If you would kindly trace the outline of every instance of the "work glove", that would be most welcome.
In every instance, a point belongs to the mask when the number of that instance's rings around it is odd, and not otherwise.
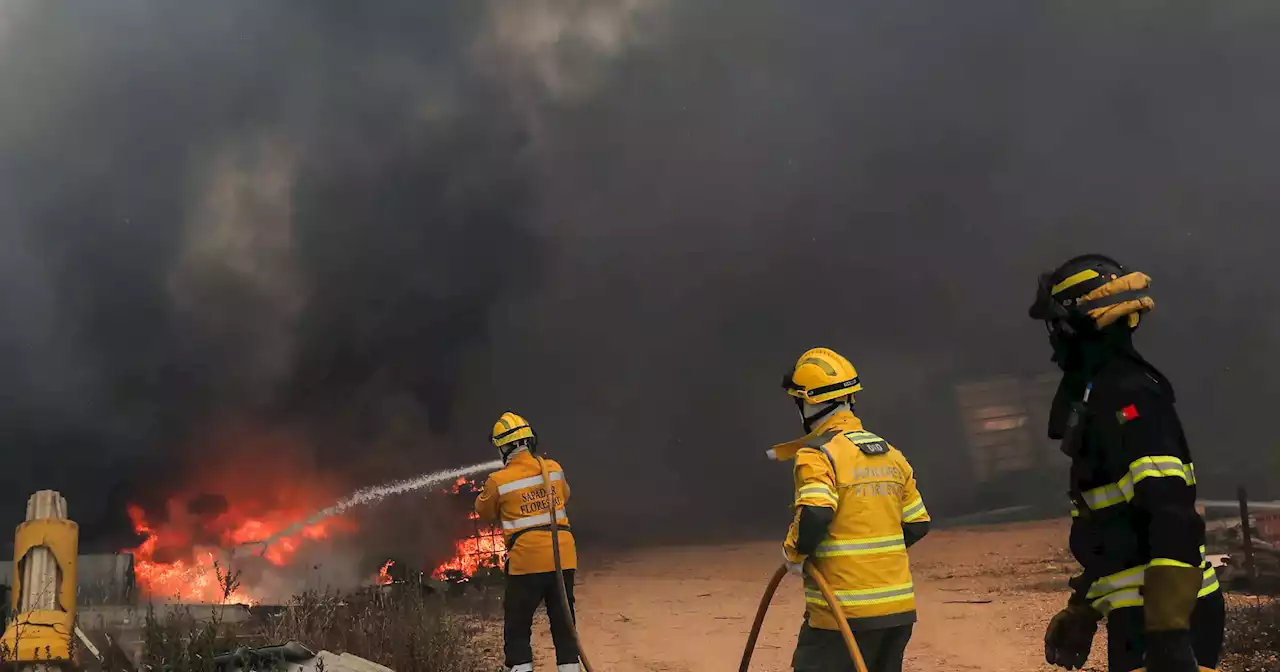
[[[1198,668],[1190,638],[1190,621],[1203,580],[1203,570],[1195,567],[1156,565],[1145,569],[1143,592],[1146,647],[1146,669],[1150,672],[1197,672]]]
[[[1097,623],[1102,617],[1100,613],[1087,603],[1070,604],[1051,619],[1045,635],[1045,655],[1047,663],[1071,670],[1083,668],[1088,658],[1097,629]]]
[[[798,562],[793,562],[785,547],[783,553],[784,562],[786,566],[788,573],[802,578],[804,574],[804,560],[802,559]]]

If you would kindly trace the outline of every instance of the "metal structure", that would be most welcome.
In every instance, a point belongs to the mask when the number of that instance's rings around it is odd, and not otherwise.
[[[10,618],[0,639],[0,663],[7,668],[17,667],[20,672],[44,672],[67,667],[73,663],[73,633],[78,631],[76,624],[77,555],[79,536],[79,526],[67,517],[67,502],[56,490],[41,490],[28,498],[26,520],[16,528],[14,540],[14,561],[11,565]]]
[[[1022,378],[1007,376],[957,385],[955,389],[957,402],[969,450],[972,479],[976,486],[975,498],[984,506],[1010,506],[1045,503],[1062,499],[1064,469],[1069,461],[1046,436],[1049,409],[1059,378],[1053,373]]]
[[[470,533],[464,538],[455,543],[455,556],[435,572],[436,578],[455,581],[465,580],[478,571],[489,569],[505,570],[506,550],[504,538],[500,527],[492,522],[480,520],[478,515],[473,511],[468,516]],[[480,492],[481,485],[471,480],[461,480],[454,488],[454,495],[470,500]]]
[[[473,566],[479,569],[493,567],[503,567],[507,552],[505,545],[505,539],[499,526],[491,523],[482,523],[474,513],[470,516],[473,532],[465,543],[469,547],[465,557],[468,562],[467,567]]]
[[[108,554],[82,554],[77,557],[78,570],[77,603],[82,606],[124,606],[137,604],[136,581],[133,555],[128,553]],[[7,589],[12,581],[12,561],[2,561],[0,565],[0,585]]]

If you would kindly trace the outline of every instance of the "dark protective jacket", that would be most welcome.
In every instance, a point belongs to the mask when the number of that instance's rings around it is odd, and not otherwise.
[[[1195,508],[1196,480],[1191,454],[1174,406],[1175,394],[1167,378],[1135,352],[1129,350],[1108,358],[1086,387],[1063,437],[1063,449],[1072,459],[1070,490],[1073,505],[1070,549],[1084,571],[1071,579],[1072,603],[1089,602],[1100,612],[1143,605],[1142,588],[1146,566],[1160,565],[1201,567],[1204,575],[1200,598],[1219,590],[1215,573],[1204,557],[1204,523]]]

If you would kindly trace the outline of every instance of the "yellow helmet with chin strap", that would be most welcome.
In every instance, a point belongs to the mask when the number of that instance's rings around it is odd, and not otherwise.
[[[852,395],[862,389],[856,368],[844,357],[828,348],[815,348],[807,351],[798,359],[792,371],[783,375],[782,386],[789,395],[810,404],[817,404],[834,399]]]
[[[490,440],[495,447],[501,448],[515,442],[525,439],[529,439],[532,445],[536,445],[536,434],[529,423],[523,417],[512,412],[505,412],[496,422],[490,434]]]

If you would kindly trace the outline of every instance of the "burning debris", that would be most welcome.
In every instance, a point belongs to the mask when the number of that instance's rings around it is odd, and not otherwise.
[[[232,497],[200,493],[175,495],[167,499],[163,513],[149,513],[139,506],[129,506],[129,516],[142,542],[128,551],[135,556],[137,581],[141,594],[157,599],[189,602],[258,604],[264,598],[253,581],[245,581],[242,572],[247,568],[259,570],[291,567],[303,545],[357,532],[358,526],[350,517],[334,516],[299,525],[325,501],[333,501],[321,491],[272,483],[270,497],[259,491],[224,490],[241,493]],[[455,542],[452,556],[428,573],[434,579],[458,583],[468,581],[480,570],[501,567],[507,555],[500,527],[481,523],[473,511],[468,516],[466,537]],[[464,476],[458,478],[444,493],[465,498],[474,497],[482,486]],[[373,580],[374,586],[394,583],[391,573],[396,561],[386,560]]]
[[[296,579],[290,570],[310,568],[315,551],[302,552],[308,546],[324,551],[320,543],[357,532],[359,527],[347,512],[350,507],[375,503],[389,496],[451,483],[437,493],[467,498],[479,493],[479,486],[465,475],[489,468],[488,463],[423,475],[378,486],[360,489],[340,500],[333,495],[342,490],[338,483],[314,473],[299,473],[296,464],[287,465],[297,478],[272,480],[267,483],[246,482],[241,473],[231,469],[221,478],[206,469],[200,472],[199,487],[184,488],[166,498],[162,506],[129,505],[128,514],[141,543],[126,551],[134,555],[139,593],[152,599],[188,602],[257,604],[268,598],[266,584],[278,585]],[[454,543],[452,557],[431,570],[427,562],[403,569],[447,581],[464,582],[482,568],[500,567],[507,553],[499,527],[480,524],[474,513],[466,522],[466,537]],[[287,437],[257,437],[245,446],[256,448],[258,467],[270,469],[261,461],[280,461],[291,452]],[[397,563],[388,559],[373,580],[374,586],[394,583],[390,572]],[[361,581],[354,573],[349,580]]]
[[[505,540],[499,527],[495,525],[481,523],[474,511],[469,517],[473,523],[474,533],[455,543],[455,555],[449,560],[435,568],[431,577],[441,580],[456,581],[469,579],[482,569],[500,568],[504,566],[507,554]]]
[[[187,602],[256,604],[261,599],[248,587],[241,585],[241,571],[244,566],[265,562],[276,567],[287,567],[305,542],[328,539],[332,534],[355,531],[354,522],[341,519],[331,519],[305,529],[296,537],[284,538],[266,547],[255,542],[290,524],[296,517],[288,508],[268,510],[229,507],[216,514],[198,513],[182,507],[182,498],[172,498],[168,503],[169,516],[153,523],[141,507],[129,506],[129,515],[135,530],[144,540],[136,547],[127,551],[134,555],[137,583],[143,595],[162,600],[171,599]]]
[[[390,570],[396,563],[392,560],[387,560],[380,569],[378,575],[374,578],[375,585],[388,585],[392,583],[393,579],[390,574]]]
[[[505,565],[507,550],[501,528],[496,524],[479,521],[479,516],[474,510],[468,514],[468,535],[455,543],[455,552],[452,558],[437,566],[431,573],[433,579],[458,583],[468,581],[482,570],[494,569],[500,571]],[[470,500],[479,494],[484,484],[480,481],[463,477],[458,479],[452,488],[452,494]]]
[[[299,529],[296,533],[268,544],[258,543],[285,529],[332,500],[342,485],[334,479],[306,468],[308,450],[297,437],[283,431],[271,432],[240,425],[227,425],[207,438],[207,442],[197,446],[205,454],[218,457],[189,471],[191,478],[164,498],[162,505],[131,504],[126,508],[133,528],[141,542],[125,551],[134,555],[137,584],[142,596],[164,601],[255,604],[264,599],[258,584],[264,572],[289,566],[305,545],[356,531],[357,526],[351,518],[333,517]],[[294,474],[293,478],[263,481],[247,477],[243,465],[253,465],[258,472]]]

